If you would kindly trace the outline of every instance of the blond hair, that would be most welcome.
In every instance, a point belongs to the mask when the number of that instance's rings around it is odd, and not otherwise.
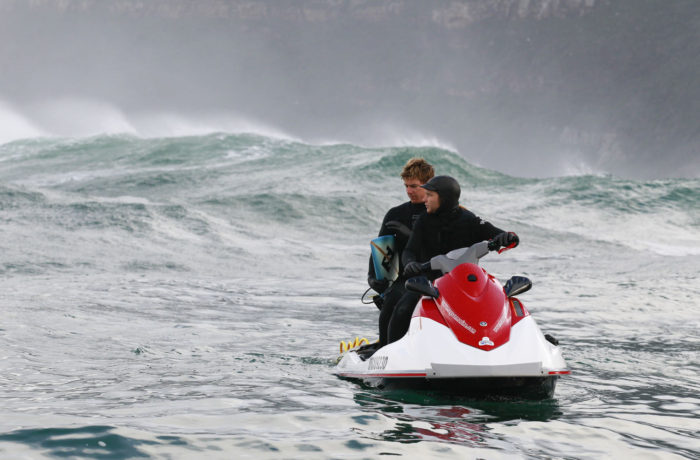
[[[412,158],[405,164],[401,173],[401,179],[417,179],[422,183],[428,182],[434,175],[434,167],[431,165],[422,158]]]

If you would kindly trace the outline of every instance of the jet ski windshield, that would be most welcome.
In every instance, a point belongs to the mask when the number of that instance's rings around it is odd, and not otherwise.
[[[448,273],[459,265],[466,263],[478,264],[479,259],[488,254],[489,250],[488,245],[488,241],[483,241],[466,248],[462,248],[451,251],[445,255],[439,255],[430,259],[430,268],[433,270],[439,270],[444,274]]]

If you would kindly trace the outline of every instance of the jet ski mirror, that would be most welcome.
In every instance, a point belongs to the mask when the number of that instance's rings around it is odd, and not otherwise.
[[[422,276],[410,278],[405,282],[405,288],[410,291],[417,292],[426,296],[430,297],[435,298],[439,297],[439,293],[438,289],[434,287],[426,277]]]
[[[511,297],[525,292],[529,290],[532,286],[532,282],[528,278],[521,276],[513,276],[505,283],[504,290],[507,297]]]

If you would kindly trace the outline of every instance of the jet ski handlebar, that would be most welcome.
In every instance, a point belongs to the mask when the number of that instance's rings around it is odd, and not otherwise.
[[[491,249],[489,241],[482,241],[471,246],[451,251],[444,255],[440,255],[433,257],[430,261],[425,263],[422,267],[424,271],[435,270],[439,270],[444,274],[449,272],[459,265],[466,263],[478,264],[479,259],[486,255]]]
[[[426,273],[432,270],[440,270],[442,274],[446,274],[461,264],[467,263],[478,264],[479,259],[492,251],[498,250],[501,244],[493,244],[493,241],[482,241],[471,246],[454,250],[443,255],[439,255],[432,258],[427,262],[420,264],[420,273]],[[405,285],[407,289],[413,291],[436,298],[439,297],[439,292],[425,277],[415,274],[406,281]],[[515,277],[523,279],[511,280],[509,290],[518,293],[525,292],[530,288],[531,284],[527,278],[521,277]]]

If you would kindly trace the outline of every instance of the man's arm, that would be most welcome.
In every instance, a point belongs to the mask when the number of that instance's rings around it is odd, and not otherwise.
[[[479,221],[477,234],[479,235],[479,241],[490,240],[494,245],[494,247],[516,247],[519,243],[519,237],[513,232],[507,232],[482,219],[477,216],[475,216],[476,221]]]
[[[411,235],[401,256],[404,267],[411,262],[416,262],[421,255],[421,243],[424,231],[424,219],[422,215],[416,221],[413,227]]]

